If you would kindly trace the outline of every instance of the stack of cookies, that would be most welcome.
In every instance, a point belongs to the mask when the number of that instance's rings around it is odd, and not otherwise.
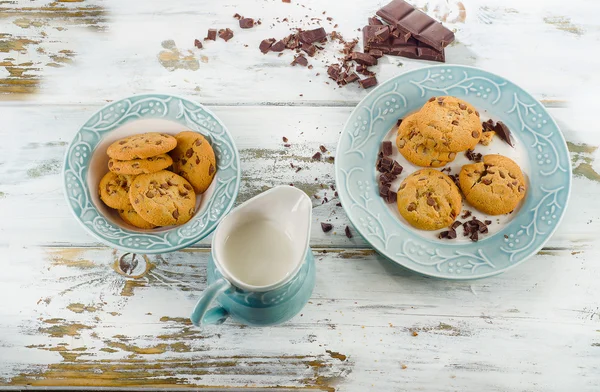
[[[109,172],[100,180],[99,193],[101,199],[108,207],[118,210],[119,216],[127,223],[140,229],[150,229],[160,226],[180,225],[188,222],[195,213],[196,195],[200,195],[208,189],[216,173],[216,161],[213,149],[206,139],[196,132],[185,131],[173,136],[161,133],[148,133],[133,135],[115,142],[108,147],[107,152],[109,159],[108,166]]]
[[[401,184],[397,193],[397,203],[400,214],[414,227],[425,230],[435,230],[452,225],[462,208],[462,196],[477,210],[490,215],[498,215],[510,213],[515,209],[526,194],[526,183],[524,175],[518,165],[507,157],[495,154],[483,156],[482,161],[462,166],[457,182],[445,174],[435,169],[421,169],[408,176]],[[458,153],[466,151],[472,154],[475,146],[479,143],[488,146],[498,129],[503,139],[512,146],[506,126],[499,122],[501,130],[489,120],[482,125],[478,112],[472,105],[455,97],[444,96],[431,98],[420,110],[404,119],[399,125],[396,141],[399,152],[409,161],[417,166],[432,167],[441,167],[453,161]]]

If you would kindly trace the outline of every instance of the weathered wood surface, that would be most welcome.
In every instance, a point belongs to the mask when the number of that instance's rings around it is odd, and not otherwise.
[[[256,47],[263,38],[285,36],[292,27],[310,27],[310,18],[320,18],[328,31],[334,28],[348,38],[358,37],[367,17],[387,1],[293,0],[290,5],[278,1],[160,1],[0,0],[0,237],[0,295],[0,388],[33,387],[268,388],[272,390],[307,389],[330,391],[600,391],[600,254],[597,237],[600,230],[600,166],[597,159],[600,139],[592,87],[599,84],[600,57],[589,53],[599,43],[598,4],[586,0],[562,1],[420,0],[413,2],[456,29],[457,41],[447,51],[448,62],[478,66],[503,75],[527,89],[547,106],[568,140],[574,174],[573,192],[567,216],[545,248],[531,260],[501,276],[469,282],[447,282],[417,276],[377,256],[358,235],[349,241],[342,232],[349,221],[333,196],[333,163],[310,159],[321,143],[333,154],[345,120],[365,92],[353,87],[339,88],[326,84],[324,64],[335,56],[334,47],[312,60],[313,70],[289,66],[291,56],[262,55]],[[72,219],[63,198],[60,168],[66,147],[80,125],[107,101],[143,92],[171,92],[206,103],[227,124],[241,152],[243,176],[239,202],[275,185],[293,183],[313,197],[315,221],[331,221],[335,232],[324,234],[315,226],[310,242],[317,257],[318,279],[313,298],[302,314],[282,326],[263,329],[244,328],[233,322],[203,330],[194,329],[186,318],[205,283],[208,238],[187,250],[149,258],[136,269],[137,279],[115,272],[116,252],[98,244]],[[385,58],[378,67],[380,80],[425,64],[407,59]],[[193,48],[193,39],[204,37],[209,27],[231,27],[236,35],[230,42],[209,42],[203,50]],[[262,19],[263,25],[242,32],[231,15],[235,13]],[[291,148],[283,147],[282,136],[289,137]],[[303,167],[297,174],[289,164]]]

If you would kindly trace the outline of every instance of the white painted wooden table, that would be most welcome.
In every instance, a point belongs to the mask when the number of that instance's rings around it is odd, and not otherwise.
[[[414,1],[456,30],[457,41],[447,49],[447,62],[478,66],[511,79],[542,100],[562,128],[572,154],[574,185],[567,218],[544,249],[524,264],[498,277],[468,282],[441,281],[415,275],[379,257],[358,235],[349,241],[342,231],[349,221],[328,188],[333,182],[333,164],[309,159],[322,143],[334,154],[339,134],[354,105],[367,93],[352,86],[340,89],[326,82],[324,56],[312,61],[314,69],[289,66],[291,56],[262,55],[257,48],[262,38],[285,36],[292,27],[310,27],[310,18],[320,18],[329,32],[334,27],[349,39],[385,1],[295,0],[286,5],[279,0],[144,0],[0,0],[0,386],[5,387],[97,387],[311,389],[329,391],[600,391],[600,206],[599,133],[595,89],[599,87],[600,5],[595,1],[462,0],[465,14],[456,0]],[[334,231],[324,234],[315,223],[311,243],[317,258],[318,278],[313,298],[301,314],[284,325],[265,329],[245,328],[234,323],[198,330],[186,319],[205,283],[205,268],[210,238],[188,250],[147,258],[153,267],[139,280],[121,276],[112,269],[118,253],[99,244],[79,227],[64,202],[60,173],[65,147],[81,124],[104,103],[127,95],[146,92],[176,93],[210,106],[229,128],[241,150],[243,173],[240,202],[274,185],[292,183],[309,193],[328,197],[328,204],[314,198],[314,220],[334,223]],[[426,63],[400,58],[383,58],[377,76],[382,80]],[[203,50],[193,48],[194,38],[203,38],[208,28],[232,28],[236,36],[230,41],[207,42]],[[232,16],[235,12],[263,20],[255,29],[241,30]],[[282,136],[289,137],[291,148],[283,148]],[[303,168],[296,174],[290,162]],[[291,23],[275,22],[287,17]]]

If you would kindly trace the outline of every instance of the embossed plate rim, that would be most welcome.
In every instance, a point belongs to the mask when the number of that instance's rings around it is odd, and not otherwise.
[[[342,205],[354,227],[372,247],[385,257],[406,268],[427,276],[455,280],[465,280],[482,278],[496,275],[515,267],[539,251],[554,233],[564,217],[572,189],[572,173],[566,141],[556,122],[538,100],[518,85],[503,77],[476,67],[448,64],[442,64],[419,68],[399,74],[379,85],[359,102],[347,119],[339,140],[335,158],[335,178]],[[379,198],[374,173],[375,155],[369,137],[382,136],[386,133],[373,131],[375,122],[381,120],[386,124],[386,113],[391,104],[403,115],[395,115],[396,119],[413,110],[412,106],[420,107],[430,96],[441,94],[462,97],[478,107],[489,109],[498,120],[516,123],[522,129],[514,129],[527,150],[526,158],[531,162],[530,185],[531,196],[527,197],[518,215],[510,223],[493,235],[477,243],[445,243],[423,238],[394,218],[392,236],[385,234],[391,215],[378,208],[385,203]],[[536,162],[545,151],[555,154],[556,164],[551,172],[545,171],[542,160],[534,167],[532,158],[537,154]],[[546,231],[540,226],[546,222],[540,211],[543,207],[558,217],[552,219],[555,224]],[[461,275],[453,274],[451,260],[466,260],[467,264],[457,264],[469,274]],[[369,128],[364,131],[366,139],[360,141],[361,113],[367,113]],[[349,179],[354,172],[363,173],[364,183],[358,181],[356,186]],[[342,156],[357,153],[364,158],[358,163]],[[486,83],[497,90],[487,93],[471,87],[478,85],[481,90]],[[390,239],[400,235],[404,236],[398,245],[392,244],[390,249]],[[509,229],[515,231],[503,243],[500,233],[508,234]],[[537,129],[531,124],[530,117],[539,117]],[[475,272],[481,265],[492,270],[482,272]],[[530,240],[519,246],[519,236],[524,235],[523,239]],[[364,186],[360,191],[351,192],[351,184],[354,188]],[[388,100],[388,96],[395,96],[401,100]],[[501,257],[498,267],[490,260],[497,260]],[[522,138],[526,137],[534,141],[532,145]],[[461,93],[448,92],[456,87]],[[379,100],[386,96],[386,106]],[[354,143],[357,138],[361,143],[357,148]],[[545,189],[543,185],[551,185],[554,189]],[[366,224],[363,218],[374,218]],[[439,268],[447,262],[446,271]],[[456,75],[458,82],[449,80]],[[364,197],[359,204],[357,196]],[[498,94],[492,103],[493,93]],[[365,213],[352,211],[358,208]],[[374,199],[376,204],[368,205]],[[404,102],[404,108],[398,108]],[[432,261],[422,262],[427,258]]]
[[[62,180],[63,190],[68,207],[78,223],[90,234],[102,243],[112,248],[128,252],[148,254],[157,254],[175,251],[190,246],[211,234],[216,228],[221,219],[231,210],[237,198],[241,181],[241,172],[240,155],[234,140],[225,124],[207,107],[189,98],[169,93],[145,93],[128,96],[108,103],[89,116],[81,125],[67,147],[63,161],[62,174]],[[73,146],[77,143],[83,128],[93,119],[104,111],[128,100],[136,100],[132,104],[148,99],[157,99],[168,105],[175,100],[180,111],[169,115],[143,116],[121,123],[122,118],[118,120],[107,130],[103,132],[94,144],[94,149],[101,142],[105,134],[133,121],[144,119],[159,119],[171,121],[188,126],[194,133],[199,131],[187,123],[192,120],[181,121],[177,119],[187,116],[182,113],[185,103],[191,105],[194,110],[200,110],[209,116],[214,123],[219,125],[222,129],[223,140],[230,145],[232,156],[225,169],[233,171],[233,175],[228,179],[225,191],[227,194],[232,181],[233,188],[216,219],[209,219],[210,224],[192,236],[187,237],[178,235],[176,231],[184,228],[205,217],[210,212],[206,209],[202,215],[197,214],[186,224],[158,232],[148,232],[134,231],[113,225],[96,207],[89,196],[91,191],[87,185],[87,173],[94,150],[87,159],[85,171],[85,185],[88,201],[94,211],[110,225],[129,235],[149,238],[160,236],[165,244],[160,244],[155,248],[134,247],[112,242],[102,236],[84,222],[82,216],[78,215],[71,203],[68,186],[68,173],[73,170],[70,162]],[[170,234],[179,238],[178,242],[166,244],[167,238]],[[213,205],[213,198],[217,195],[218,189],[216,189],[205,208],[210,209]],[[212,135],[213,131],[201,126],[212,140],[216,135]],[[217,173],[213,181],[218,181],[219,177]],[[222,162],[217,162],[218,168]]]

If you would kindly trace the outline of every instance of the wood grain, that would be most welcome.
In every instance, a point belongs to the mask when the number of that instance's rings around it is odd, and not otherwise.
[[[314,223],[311,243],[315,246],[363,247],[367,244],[358,235],[349,241],[344,234],[344,227],[350,224],[331,187],[335,185],[334,166],[327,157],[334,156],[338,138],[351,109],[346,107],[280,107],[212,106],[212,110],[222,119],[232,134],[241,154],[242,164],[242,180],[238,203],[276,185],[291,183],[308,193],[313,202]],[[0,107],[0,116],[8,121],[13,127],[0,129],[0,136],[5,138],[6,153],[0,157],[0,220],[12,224],[0,226],[0,244],[11,244],[76,245],[98,245],[74,220],[64,200],[60,170],[67,145],[77,130],[100,106],[76,105],[45,105],[41,106],[5,105]],[[572,127],[571,110],[550,109],[570,144],[575,177],[571,203],[564,221],[547,246],[578,249],[594,243],[600,227],[600,208],[595,200],[600,189],[600,169],[596,160],[600,143],[600,134]],[[319,162],[311,159],[321,144],[329,150]],[[329,233],[323,233],[318,222],[331,222],[335,229]],[[209,246],[210,237],[200,242],[197,246]],[[284,147],[283,136],[287,137],[291,148]],[[290,164],[303,169],[298,172]]]
[[[318,272],[317,285],[311,300],[302,313],[284,325],[268,328],[245,328],[230,320],[225,325],[196,329],[186,317],[205,284],[206,250],[195,249],[147,258],[152,266],[140,279],[128,279],[111,269],[116,254],[108,248],[10,248],[3,254],[0,287],[19,301],[5,304],[0,310],[0,358],[12,358],[11,362],[0,361],[0,385],[115,387],[175,387],[248,386],[310,388],[329,391],[392,390],[458,390],[521,391],[523,379],[532,382],[531,391],[594,390],[599,387],[600,313],[598,308],[600,268],[597,251],[545,251],[518,268],[496,277],[468,282],[452,282],[421,277],[396,266],[368,250],[315,250]]]

